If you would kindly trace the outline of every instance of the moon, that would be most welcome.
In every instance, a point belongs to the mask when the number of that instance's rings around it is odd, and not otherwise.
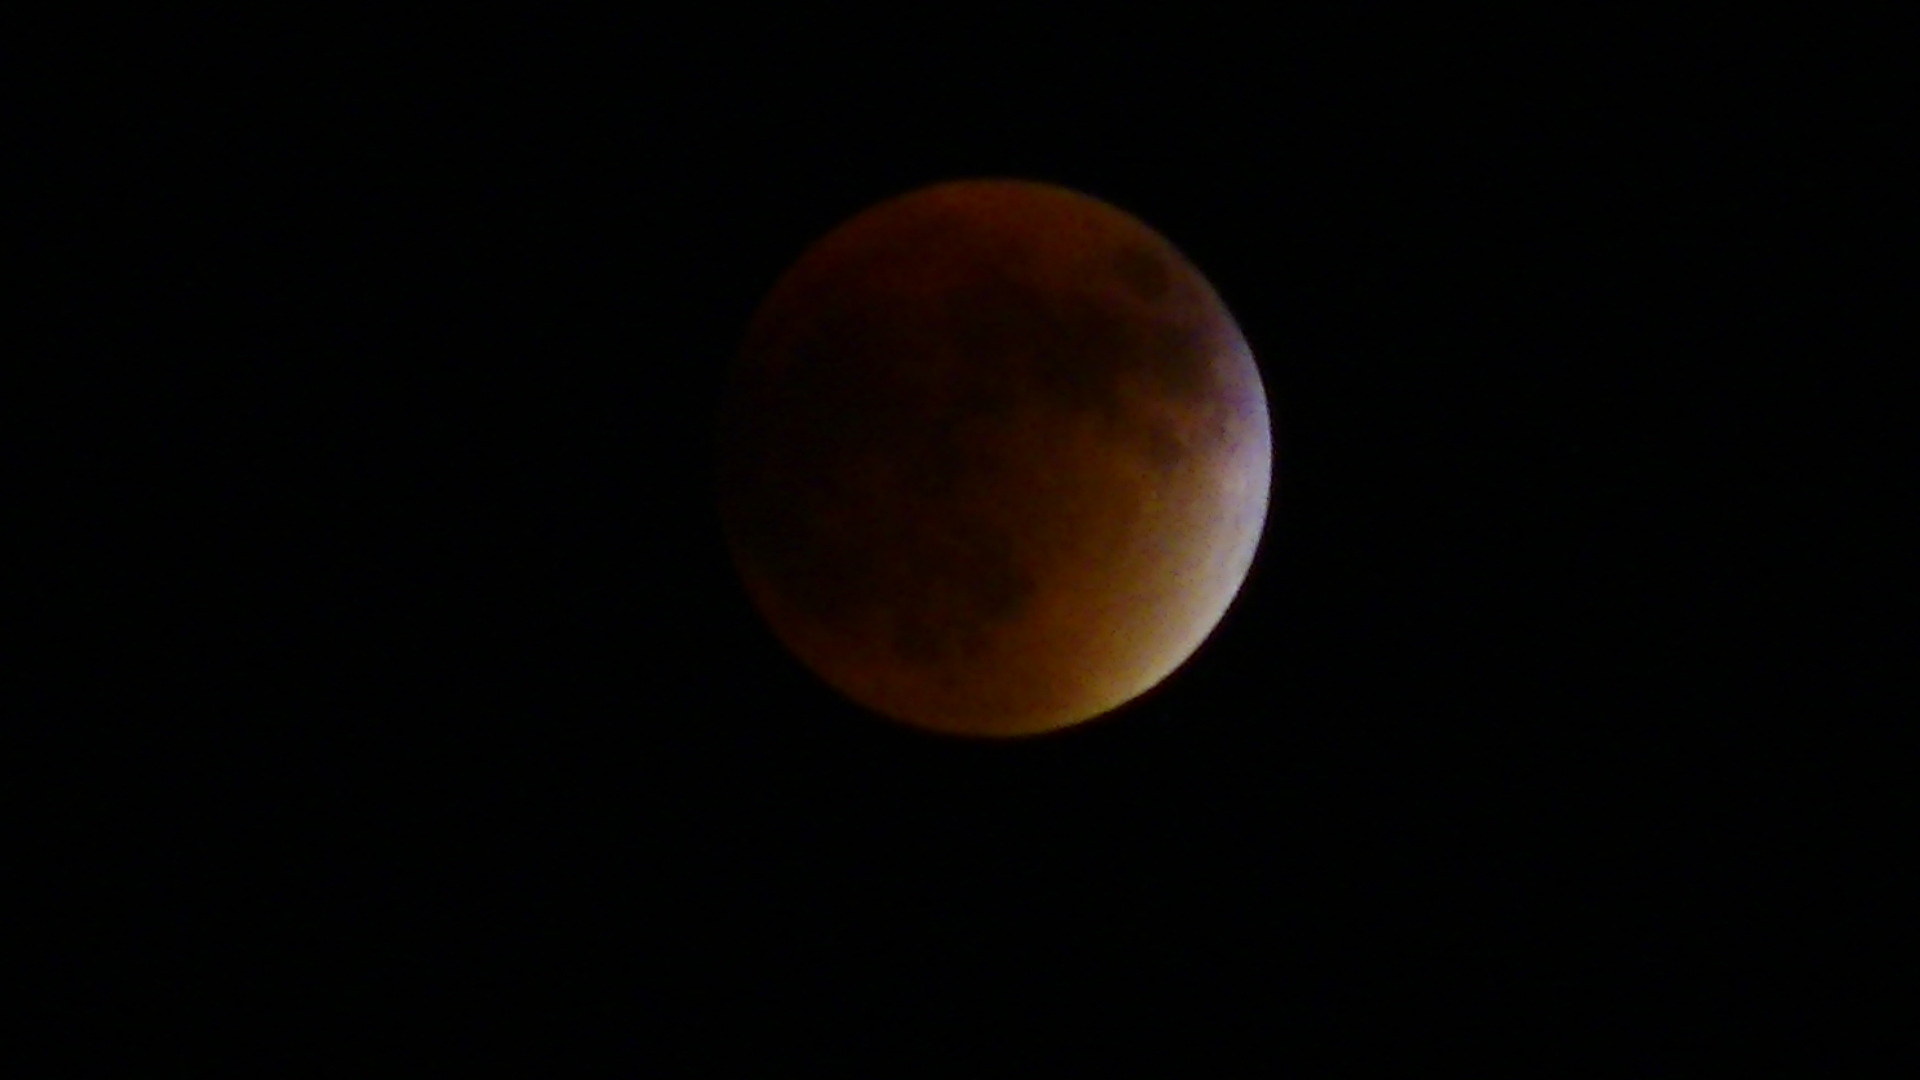
[[[718,485],[721,525],[743,588],[777,637],[823,681],[874,713],[924,730],[976,738],[1036,735],[1100,717],[1162,683],[1211,635],[1245,581],[1266,519],[1272,470],[1269,408],[1260,375],[1243,335],[1209,281],[1164,237],[1116,206],[1064,187],[1023,180],[983,179],[938,183],[871,206],[817,241],[777,282],[749,323],[720,416]]]

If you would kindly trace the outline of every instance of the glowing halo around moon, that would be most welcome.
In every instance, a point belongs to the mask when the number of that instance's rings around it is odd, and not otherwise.
[[[824,681],[869,710],[919,728],[963,736],[1019,736],[1056,730],[1105,714],[1156,686],[1188,659],[1217,625],[1245,580],[1265,522],[1272,469],[1269,412],[1261,377],[1242,334],[1211,285],[1167,239],[1115,206],[1063,187],[1017,180],[968,180],[938,184],[876,204],[822,238],[779,280],[750,322],[729,389],[720,430],[719,503],[727,543],[746,592],[779,639]]]

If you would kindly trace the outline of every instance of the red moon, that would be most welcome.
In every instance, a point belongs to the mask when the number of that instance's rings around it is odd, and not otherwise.
[[[1265,521],[1272,469],[1269,412],[1261,377],[1241,332],[1212,286],[1166,238],[1110,203],[1059,186],[1016,180],[963,180],[912,191],[863,211],[815,243],[777,283],[750,323],[729,390],[720,430],[719,502],[728,547],[748,595],[780,640],[824,681],[867,709],[912,726],[955,735],[998,737],[1040,734],[1101,716],[1154,687],[1186,661],[1217,625],[1245,580]]]

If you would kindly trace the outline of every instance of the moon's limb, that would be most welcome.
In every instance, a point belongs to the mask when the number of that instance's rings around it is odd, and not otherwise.
[[[898,720],[951,733],[1005,735],[1052,730],[1108,711],[1156,685],[1191,655],[1217,623],[1245,578],[1264,522],[1271,467],[1270,425],[1260,376],[1237,326],[1207,282],[1165,238],[1108,204],[1058,187],[1013,181],[968,181],[926,188],[867,210],[815,245],[776,286],[750,326],[728,406],[721,476],[722,510],[733,555],[749,593],[778,636],[821,677],[857,701]]]

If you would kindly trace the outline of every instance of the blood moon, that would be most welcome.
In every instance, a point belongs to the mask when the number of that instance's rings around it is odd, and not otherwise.
[[[1167,239],[1111,204],[1058,186],[1011,179],[943,182],[873,206],[819,240],[777,283],[750,323],[722,412],[719,471],[720,514],[734,564],[753,603],[789,649],[826,682],[868,709],[917,727],[966,736],[1016,736],[1055,730],[1104,714],[1162,682],[1210,635],[1244,581],[1265,521],[1271,472],[1270,414],[1258,369],[1240,331],[1211,285]]]

